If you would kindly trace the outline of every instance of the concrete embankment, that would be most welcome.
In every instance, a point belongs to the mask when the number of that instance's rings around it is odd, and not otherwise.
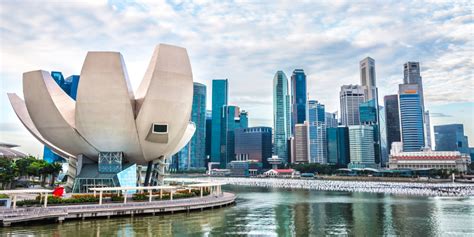
[[[71,219],[82,219],[96,217],[105,217],[109,218],[115,216],[149,214],[153,215],[162,213],[187,212],[212,208],[217,208],[233,204],[235,202],[236,194],[225,192],[221,195],[212,195],[200,197],[162,201],[120,203],[79,205],[40,207],[34,207],[10,209],[0,209],[0,220],[5,227],[15,223],[28,222],[51,219],[61,223],[66,220]]]

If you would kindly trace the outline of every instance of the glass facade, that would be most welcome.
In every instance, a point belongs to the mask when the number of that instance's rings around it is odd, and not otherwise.
[[[387,148],[388,153],[390,153],[393,142],[400,142],[401,140],[400,123],[399,112],[398,95],[388,95],[384,97],[385,120],[385,121]]]
[[[277,156],[285,161],[289,161],[288,156],[289,147],[288,146],[288,139],[291,135],[291,122],[290,99],[288,85],[288,80],[284,72],[278,70],[274,77],[273,82],[273,111],[274,133],[274,152]]]
[[[377,111],[376,107],[375,100],[369,100],[369,101],[361,103],[359,106],[359,110],[360,120],[361,124],[373,124],[377,123]]]
[[[464,133],[464,128],[463,124],[450,124],[444,125],[434,126],[435,139],[436,151],[458,151],[465,154],[469,154],[468,140]]]
[[[403,84],[399,86],[399,101],[401,132],[401,138],[403,145],[403,151],[407,152],[412,151],[420,151],[425,146],[424,139],[424,131],[423,114],[422,108],[420,102],[420,96],[418,93],[418,89],[417,85],[411,84]]]
[[[51,76],[54,80],[60,87],[63,91],[73,99],[75,100],[76,98],[78,85],[80,77],[77,75],[73,75],[65,79],[62,73],[57,71],[52,71]],[[46,162],[50,163],[59,162],[65,162],[65,159],[56,154],[50,149],[48,147],[44,146],[43,154],[43,158]]]
[[[206,156],[205,152],[206,146],[206,86],[200,83],[195,82],[193,88],[193,102],[192,106],[191,121],[196,125],[196,130],[193,136],[188,144],[184,148],[174,155],[173,159],[175,165],[173,168],[180,170],[188,170],[194,168],[205,168]]]
[[[205,150],[206,162],[209,157],[210,159],[211,154],[211,150],[212,130],[212,112],[211,110],[207,110],[206,113],[206,129],[205,146]],[[207,168],[207,165],[206,166]]]
[[[349,168],[375,168],[376,166],[375,160],[374,141],[374,127],[370,125],[356,125],[352,126],[349,126],[350,160]]]
[[[342,85],[340,93],[340,112],[341,124],[345,126],[356,125],[360,125],[360,119],[359,110],[360,104],[365,101],[365,93],[362,86],[356,85]]]
[[[327,128],[327,143],[328,159],[328,163],[336,164],[340,167],[346,167],[350,160],[349,137],[349,132],[347,127],[340,126],[340,127]]]
[[[295,69],[291,77],[292,101],[292,129],[294,132],[294,124],[301,124],[306,121],[307,99],[307,85],[306,76],[303,69]]]
[[[138,165],[134,164],[130,166],[117,173],[117,178],[119,186],[124,187],[132,187],[136,186],[137,180],[137,166]],[[136,190],[128,190],[127,192],[128,194],[132,194],[136,193]]]
[[[235,152],[237,160],[254,160],[263,163],[263,168],[270,168],[267,159],[272,157],[272,128],[268,127],[251,127],[249,128],[239,128],[235,129]]]
[[[222,158],[221,156],[222,152],[221,144],[222,144],[221,138],[223,133],[222,128],[222,119],[224,116],[224,107],[227,106],[228,100],[228,79],[216,79],[212,81],[212,118],[211,141],[211,152],[210,157],[212,162],[221,162]],[[221,164],[224,168],[226,164]]]
[[[321,104],[314,100],[308,100],[308,107],[309,141],[309,163],[327,163],[327,142],[326,138],[325,109],[325,105]]]

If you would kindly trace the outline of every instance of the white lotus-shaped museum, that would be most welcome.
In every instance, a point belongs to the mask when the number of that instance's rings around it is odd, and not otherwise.
[[[132,91],[122,55],[117,52],[88,52],[80,74],[76,101],[69,97],[57,84],[48,72],[40,70],[23,73],[23,86],[24,100],[15,94],[9,93],[9,98],[15,112],[28,131],[42,143],[64,158],[75,158],[81,155],[93,161],[97,161],[100,153],[114,152],[123,154],[123,160],[137,164],[145,164],[158,159],[169,157],[186,145],[195,131],[195,125],[190,121],[193,93],[193,80],[190,62],[185,48],[160,44],[155,49],[144,77],[136,92]]]

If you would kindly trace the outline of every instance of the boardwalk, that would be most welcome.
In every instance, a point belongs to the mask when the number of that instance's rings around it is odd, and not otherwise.
[[[225,192],[221,195],[211,195],[200,198],[200,197],[161,201],[143,202],[115,203],[106,204],[74,205],[65,206],[35,207],[11,209],[0,209],[0,219],[5,227],[15,223],[38,220],[53,219],[61,222],[68,219],[83,219],[91,217],[107,217],[125,215],[149,214],[162,213],[171,213],[181,211],[204,210],[202,209],[226,206],[234,203],[236,198],[235,194]]]

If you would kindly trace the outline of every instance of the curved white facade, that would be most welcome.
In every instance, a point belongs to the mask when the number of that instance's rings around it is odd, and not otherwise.
[[[46,71],[35,71],[24,73],[23,80],[24,103],[17,95],[9,94],[10,101],[17,115],[27,129],[41,142],[66,158],[73,156],[84,155],[93,160],[97,160],[99,152],[123,152],[126,160],[135,163],[141,164],[174,154],[191,139],[195,129],[195,125],[189,122],[192,107],[193,83],[191,65],[185,48],[161,44],[156,47],[144,78],[134,96],[128,77],[122,55],[116,52],[88,52],[81,72],[76,101],[63,92]]]

